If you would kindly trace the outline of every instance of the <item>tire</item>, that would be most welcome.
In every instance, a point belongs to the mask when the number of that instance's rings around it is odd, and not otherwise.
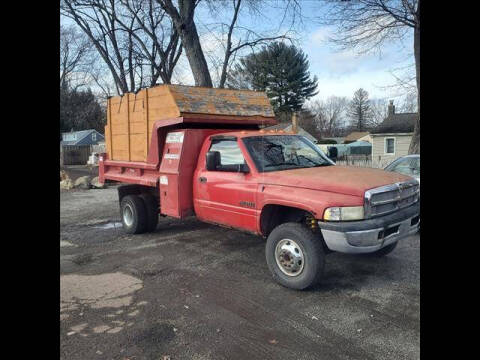
[[[371,254],[377,257],[382,257],[387,255],[393,251],[396,247],[398,243],[398,241],[395,241],[397,242],[388,245],[373,253]]]
[[[144,193],[139,196],[143,201],[145,205],[147,221],[146,222],[146,227],[145,232],[152,232],[156,230],[158,223],[159,215],[159,211],[158,204],[156,200],[153,195]]]
[[[303,224],[290,222],[280,225],[273,230],[267,238],[266,249],[266,258],[269,269],[275,281],[284,286],[292,289],[301,290],[305,289],[318,283],[323,274],[325,259],[325,254],[323,248],[322,240]],[[279,263],[286,259],[280,254],[285,248],[288,260],[290,254],[294,254],[295,259],[293,268],[287,269]],[[290,274],[286,274],[284,271],[298,271],[298,273]],[[302,258],[303,267],[295,262]],[[288,249],[293,250],[291,253]]]
[[[145,232],[147,223],[147,216],[146,207],[143,200],[137,195],[128,195],[123,197],[121,202],[120,209],[120,214],[122,219],[123,227],[127,233],[132,234],[139,234]]]

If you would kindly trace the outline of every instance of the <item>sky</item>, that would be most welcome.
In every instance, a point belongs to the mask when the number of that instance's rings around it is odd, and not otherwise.
[[[320,25],[315,20],[315,16],[321,15],[322,9],[317,1],[313,1],[301,0],[303,14],[305,18],[301,26],[296,28],[296,45],[300,47],[308,57],[311,75],[318,77],[318,88],[319,94],[313,99],[324,99],[333,95],[351,98],[356,90],[361,87],[368,91],[371,98],[400,99],[398,90],[389,87],[395,83],[395,79],[391,72],[406,67],[413,71],[414,58],[413,53],[413,36],[407,37],[402,43],[390,44],[383,47],[381,54],[373,54],[359,55],[354,50],[340,51],[327,39],[336,29]],[[223,47],[219,40],[221,32],[218,24],[222,22],[227,23],[231,20],[231,12],[220,11],[217,16],[212,16],[210,11],[204,6],[198,6],[196,14],[196,21],[203,50],[206,55],[212,77],[215,78],[215,67],[210,59],[214,56],[221,58],[223,54]],[[285,31],[288,24],[284,23],[279,28],[280,20],[283,15],[283,10],[275,7],[281,5],[282,1],[266,0],[267,6],[260,17],[245,11],[239,15],[238,26],[252,29],[260,33],[268,33],[275,30]],[[186,58],[183,53],[172,82],[194,85],[193,77]],[[240,33],[234,33],[233,42],[244,35]],[[71,23],[69,20],[62,19],[62,23]],[[397,75],[402,73],[397,71]]]
[[[319,25],[314,17],[320,15],[322,10],[318,1],[310,1],[302,0],[301,4],[303,13],[306,17],[298,30],[296,45],[300,47],[309,58],[311,76],[317,76],[319,93],[314,99],[324,99],[333,95],[351,98],[354,92],[361,87],[368,91],[371,98],[377,98],[400,99],[398,88],[390,88],[396,81],[391,71],[400,76],[402,68],[407,68],[413,71],[414,58],[413,53],[413,36],[407,37],[402,43],[388,44],[382,48],[382,54],[366,54],[360,55],[353,50],[339,51],[328,39],[336,29]],[[214,36],[215,26],[203,26],[207,23],[228,22],[231,17],[228,13],[223,13],[217,18],[210,16],[206,9],[200,9],[197,18],[202,19],[198,24],[203,49],[207,53],[212,51],[222,55],[222,49],[217,42],[218,34]],[[260,17],[252,16],[246,12],[240,15],[238,25],[254,29],[259,32],[271,30],[273,24],[278,24],[283,14],[283,9],[276,9],[272,6],[268,8],[267,15]],[[178,81],[188,84],[194,84],[193,77],[189,71],[184,71],[182,75],[177,77]],[[188,63],[184,57],[179,68],[183,69],[188,68]],[[213,77],[212,65],[209,64],[211,72]]]

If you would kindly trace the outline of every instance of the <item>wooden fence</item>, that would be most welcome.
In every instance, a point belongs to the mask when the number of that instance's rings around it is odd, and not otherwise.
[[[374,163],[372,163],[372,160],[371,155],[344,155],[346,156],[339,157],[336,162],[337,165],[355,166],[362,167],[368,167],[372,168],[379,167]]]
[[[88,159],[91,153],[91,146],[89,145],[78,146],[68,145],[60,146],[60,165],[83,165],[87,164]]]
[[[105,144],[100,144],[98,145],[83,145],[79,146],[71,145],[60,145],[60,165],[86,165],[92,152],[101,153],[105,152]]]

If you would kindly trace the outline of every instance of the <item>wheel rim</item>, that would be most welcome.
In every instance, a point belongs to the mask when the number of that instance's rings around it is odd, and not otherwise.
[[[126,204],[123,210],[123,220],[126,226],[129,227],[133,224],[133,210],[130,204]]]
[[[290,239],[283,239],[278,242],[275,251],[275,256],[276,262],[280,270],[285,274],[292,277],[300,275],[302,272],[305,264],[304,257],[302,250],[298,244],[294,241]]]

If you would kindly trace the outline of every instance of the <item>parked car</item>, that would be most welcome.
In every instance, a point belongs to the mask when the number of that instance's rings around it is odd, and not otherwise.
[[[416,154],[413,155],[409,155],[401,157],[395,160],[384,168],[384,170],[389,171],[395,172],[410,176],[416,179],[420,184],[420,155]],[[418,226],[418,231],[420,234],[420,220]]]
[[[413,155],[409,155],[401,157],[395,160],[384,168],[384,170],[389,171],[395,172],[410,176],[416,179],[420,184],[420,155],[416,154]]]

